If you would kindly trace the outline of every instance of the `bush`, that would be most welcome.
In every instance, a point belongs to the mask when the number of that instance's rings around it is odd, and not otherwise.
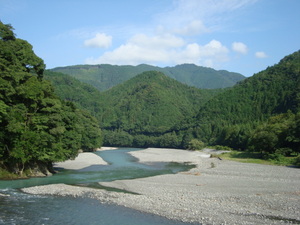
[[[275,164],[280,165],[285,165],[289,164],[289,160],[284,156],[282,154],[276,153],[272,153],[274,154],[269,154],[265,156],[267,160],[271,161]]]
[[[300,167],[300,155],[298,156],[294,159],[293,165],[298,166],[296,167]]]
[[[278,148],[280,149],[276,149],[275,153],[278,154],[286,156],[290,156],[293,152],[294,151],[290,148]]]
[[[201,141],[197,139],[192,139],[188,144],[188,149],[191,150],[202,150],[205,146],[205,144]]]

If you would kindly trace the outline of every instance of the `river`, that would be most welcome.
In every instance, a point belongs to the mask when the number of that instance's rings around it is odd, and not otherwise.
[[[169,220],[163,217],[158,216],[141,212],[120,206],[99,203],[99,201],[93,199],[51,196],[29,195],[19,191],[20,188],[48,184],[62,183],[74,185],[87,186],[95,188],[101,188],[97,182],[124,179],[129,179],[153,176],[161,174],[170,174],[191,169],[191,165],[180,164],[176,163],[154,163],[149,165],[138,163],[136,159],[127,152],[131,151],[140,150],[138,149],[125,148],[123,149],[95,152],[110,164],[103,166],[92,166],[83,170],[76,171],[72,170],[63,170],[52,176],[41,178],[36,178],[8,181],[0,181],[0,224],[72,224],[95,224],[99,225],[128,224],[132,225],[139,224],[147,225],[158,224],[170,224],[174,225],[185,224],[190,224],[177,221]]]

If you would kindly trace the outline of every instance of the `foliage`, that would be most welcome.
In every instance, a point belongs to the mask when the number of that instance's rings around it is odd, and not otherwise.
[[[268,154],[275,154],[279,155],[290,156],[293,152],[300,153],[300,120],[300,113],[294,114],[289,111],[288,113],[282,114],[277,115],[269,118],[269,120],[256,128],[253,132],[252,136],[250,137],[250,141],[249,145],[252,150],[264,152]]]
[[[274,152],[276,148],[281,148],[288,147],[298,152],[296,145],[299,145],[299,128],[298,115],[293,115],[299,113],[300,99],[299,95],[300,91],[300,50],[281,60],[278,64],[271,67],[242,81],[233,87],[227,90],[208,101],[199,111],[196,118],[193,133],[195,138],[199,138],[209,144],[216,144],[229,146],[238,149],[246,149],[251,146],[255,146],[262,151]],[[279,115],[278,123],[269,126],[265,129],[261,128],[268,118]],[[290,110],[292,114],[289,120],[294,120],[294,123],[288,123],[289,119],[280,122],[281,116],[278,114],[286,114]],[[286,126],[290,126],[288,130]]]
[[[121,130],[117,131],[112,131],[104,130],[104,137],[105,143],[103,143],[107,146],[125,147],[132,146],[133,140],[133,139],[132,135],[131,135],[126,132]]]
[[[5,25],[0,22],[0,122],[1,126],[0,137],[0,167],[5,170],[18,174],[22,176],[23,172],[36,166],[42,166],[51,169],[52,162],[65,160],[76,156],[79,148],[84,147],[90,149],[101,143],[101,135],[98,123],[89,114],[77,110],[73,103],[61,101],[54,93],[52,85],[47,81],[43,79],[43,75],[45,67],[43,60],[36,56],[30,44],[23,40],[15,38],[10,25]],[[97,141],[90,144],[90,138]]]
[[[56,72],[52,72],[51,70],[46,70],[44,74],[44,79],[51,81],[54,87],[54,91],[56,95],[57,95],[62,99],[66,101],[70,101],[74,103],[78,108],[88,111],[94,116],[96,116],[100,109],[100,105],[99,100],[100,93],[97,89],[92,86],[82,82],[68,75]]]
[[[181,129],[181,126],[186,124],[185,120],[189,119],[194,115],[201,105],[221,90],[200,90],[180,83],[170,78],[159,72],[153,71],[149,71],[141,74],[124,83],[117,86],[103,93],[99,96],[100,108],[99,116],[101,125],[103,129],[114,131],[115,130],[122,130],[132,135],[147,135],[158,136]]]
[[[240,162],[245,163],[252,163],[270,165],[286,165],[284,166],[296,165],[296,161],[297,157],[285,157],[281,155],[277,154],[278,155],[271,155],[267,157],[265,157],[259,152],[239,151],[232,151],[228,153],[224,153],[218,156],[224,159]]]
[[[205,144],[201,141],[197,139],[193,139],[189,142],[188,147],[188,149],[191,150],[202,150],[205,146]]]
[[[294,165],[298,167],[300,167],[300,155],[298,156],[294,159],[293,164]]]
[[[194,65],[195,64],[188,64],[178,65],[174,67],[168,67],[162,68],[143,64],[136,66],[130,66],[126,65],[122,66],[103,64],[99,65],[82,65],[53,68],[52,71],[59,72],[70,75],[81,81],[91,85],[102,91],[107,90],[132,78],[146,71],[158,71],[163,73],[169,77],[174,79],[182,83],[199,88],[208,89],[231,87],[239,81],[243,80],[245,77],[240,74],[230,72],[223,70],[217,71],[213,69]]]

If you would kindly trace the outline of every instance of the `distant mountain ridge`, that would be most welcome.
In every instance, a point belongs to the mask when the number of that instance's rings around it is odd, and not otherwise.
[[[55,72],[59,72],[70,75],[83,82],[91,85],[102,91],[109,89],[134,77],[137,75],[147,71],[156,71],[161,72],[170,77],[182,83],[202,89],[211,89],[231,87],[241,80],[245,79],[245,77],[239,73],[229,72],[225,70],[220,70],[218,71],[213,69],[192,64],[184,64],[171,67],[164,67],[164,68],[143,64],[136,66],[125,65],[123,66],[104,64],[98,65],[80,65],[61,67],[50,69]]]

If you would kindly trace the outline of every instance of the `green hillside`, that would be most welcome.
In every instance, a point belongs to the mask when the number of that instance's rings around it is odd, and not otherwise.
[[[133,133],[164,133],[177,123],[188,118],[193,116],[199,109],[201,105],[219,91],[215,90],[200,90],[183,84],[166,76],[162,73],[154,71],[149,71],[141,74],[101,94],[102,107],[101,105],[102,114],[101,123],[104,128],[109,129],[120,129]]]
[[[182,83],[199,88],[209,89],[231,87],[239,81],[243,80],[245,77],[240,74],[226,71],[223,70],[217,71],[213,69],[194,65],[195,64],[185,64],[172,67],[168,67],[162,68],[143,64],[136,66],[120,66],[114,65],[103,64],[99,65],[82,65],[53,68],[52,71],[64,73],[72,76],[85,83],[92,85],[101,91],[106,90],[116,85],[124,82],[145,71],[159,71],[172,78],[173,78]]]
[[[54,91],[56,95],[57,95],[62,99],[66,101],[70,101],[74,103],[80,109],[89,111],[93,116],[97,116],[97,114],[101,108],[99,102],[100,91],[88,84],[82,82],[68,75],[48,70],[46,70],[44,74],[44,79],[51,81],[54,87]]]
[[[135,146],[143,147],[144,146],[163,146],[161,140],[164,139],[163,135],[181,124],[187,124],[186,120],[190,120],[204,103],[222,90],[200,90],[196,88],[190,87],[170,78],[159,72],[155,71],[147,71],[133,78],[102,93],[100,97],[102,103],[100,116],[101,114],[100,122],[101,126],[106,133],[104,143],[108,145]],[[179,147],[182,141],[176,141]]]
[[[265,137],[265,139],[270,138],[277,139],[288,138],[281,129],[291,130],[288,132],[296,132],[299,121],[300,101],[300,51],[285,57],[277,64],[247,79],[241,82],[232,88],[217,96],[206,103],[199,111],[196,122],[197,126],[194,131],[199,139],[207,143],[228,145],[237,148],[246,148],[250,146],[251,138],[255,137],[256,133],[262,131],[264,126],[270,126],[270,123],[277,127],[277,131],[269,131],[266,133],[274,133],[273,137]],[[299,132],[297,141],[291,133],[290,139],[299,144]],[[286,123],[284,129],[278,118],[281,118],[282,123]],[[282,137],[277,136],[282,134]],[[278,121],[274,122],[277,118]]]

